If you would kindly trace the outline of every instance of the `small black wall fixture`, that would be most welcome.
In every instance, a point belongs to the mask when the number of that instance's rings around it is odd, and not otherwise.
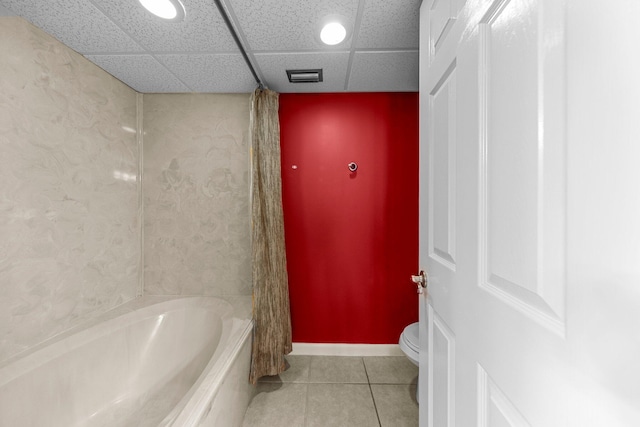
[[[214,4],[215,3],[224,21],[228,28],[230,33],[239,49],[259,88],[263,90],[265,86],[257,74],[242,44],[234,28],[232,23],[225,10],[220,0],[214,0]]]

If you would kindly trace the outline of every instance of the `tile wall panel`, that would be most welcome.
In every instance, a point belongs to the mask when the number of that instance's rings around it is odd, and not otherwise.
[[[0,17],[0,174],[0,361],[75,325],[84,317],[103,312],[135,297],[139,284],[140,240],[138,189],[138,148],[136,134],[136,93],[78,54],[18,17]]]
[[[165,295],[249,295],[251,291],[251,253],[249,195],[249,128],[250,94],[152,94],[144,96],[144,177],[143,181],[144,223],[145,293]]]

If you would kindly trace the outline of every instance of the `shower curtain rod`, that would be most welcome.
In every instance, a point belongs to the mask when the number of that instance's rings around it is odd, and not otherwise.
[[[233,26],[231,21],[224,8],[220,0],[214,0],[215,3],[231,34],[243,57],[257,84],[260,89],[264,89],[265,87],[263,83],[257,74],[242,44]]]

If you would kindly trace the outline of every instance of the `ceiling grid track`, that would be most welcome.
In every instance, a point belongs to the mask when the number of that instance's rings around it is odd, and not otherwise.
[[[349,83],[350,85],[352,66],[354,60],[357,43],[358,33],[364,11],[364,4],[365,0],[360,0],[358,6],[354,27],[354,31],[352,37],[351,46],[345,81],[344,91],[348,91]]]
[[[264,89],[265,86],[262,80],[258,75],[245,49],[225,8],[221,0],[214,0],[214,4],[215,3],[231,35],[239,49],[247,65],[257,84],[259,89]]]

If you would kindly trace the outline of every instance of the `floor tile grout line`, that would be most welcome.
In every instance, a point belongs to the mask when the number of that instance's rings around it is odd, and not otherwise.
[[[308,426],[308,417],[309,397],[309,384],[308,382],[304,385],[306,385],[306,389],[305,404],[303,422],[303,426],[306,427]]]
[[[303,427],[307,427],[309,425],[308,421],[309,409],[309,404],[310,384],[311,384],[310,380],[312,368],[313,360],[314,356],[310,356],[308,362],[306,381],[306,389],[305,406],[303,422]]]
[[[372,389],[368,373],[366,366],[366,363],[364,362],[364,358],[361,358],[362,363],[364,368],[365,374],[367,378],[367,382],[372,400],[374,406],[375,414],[376,412],[376,417],[378,421],[378,425],[381,427],[382,426],[375,399]]]

